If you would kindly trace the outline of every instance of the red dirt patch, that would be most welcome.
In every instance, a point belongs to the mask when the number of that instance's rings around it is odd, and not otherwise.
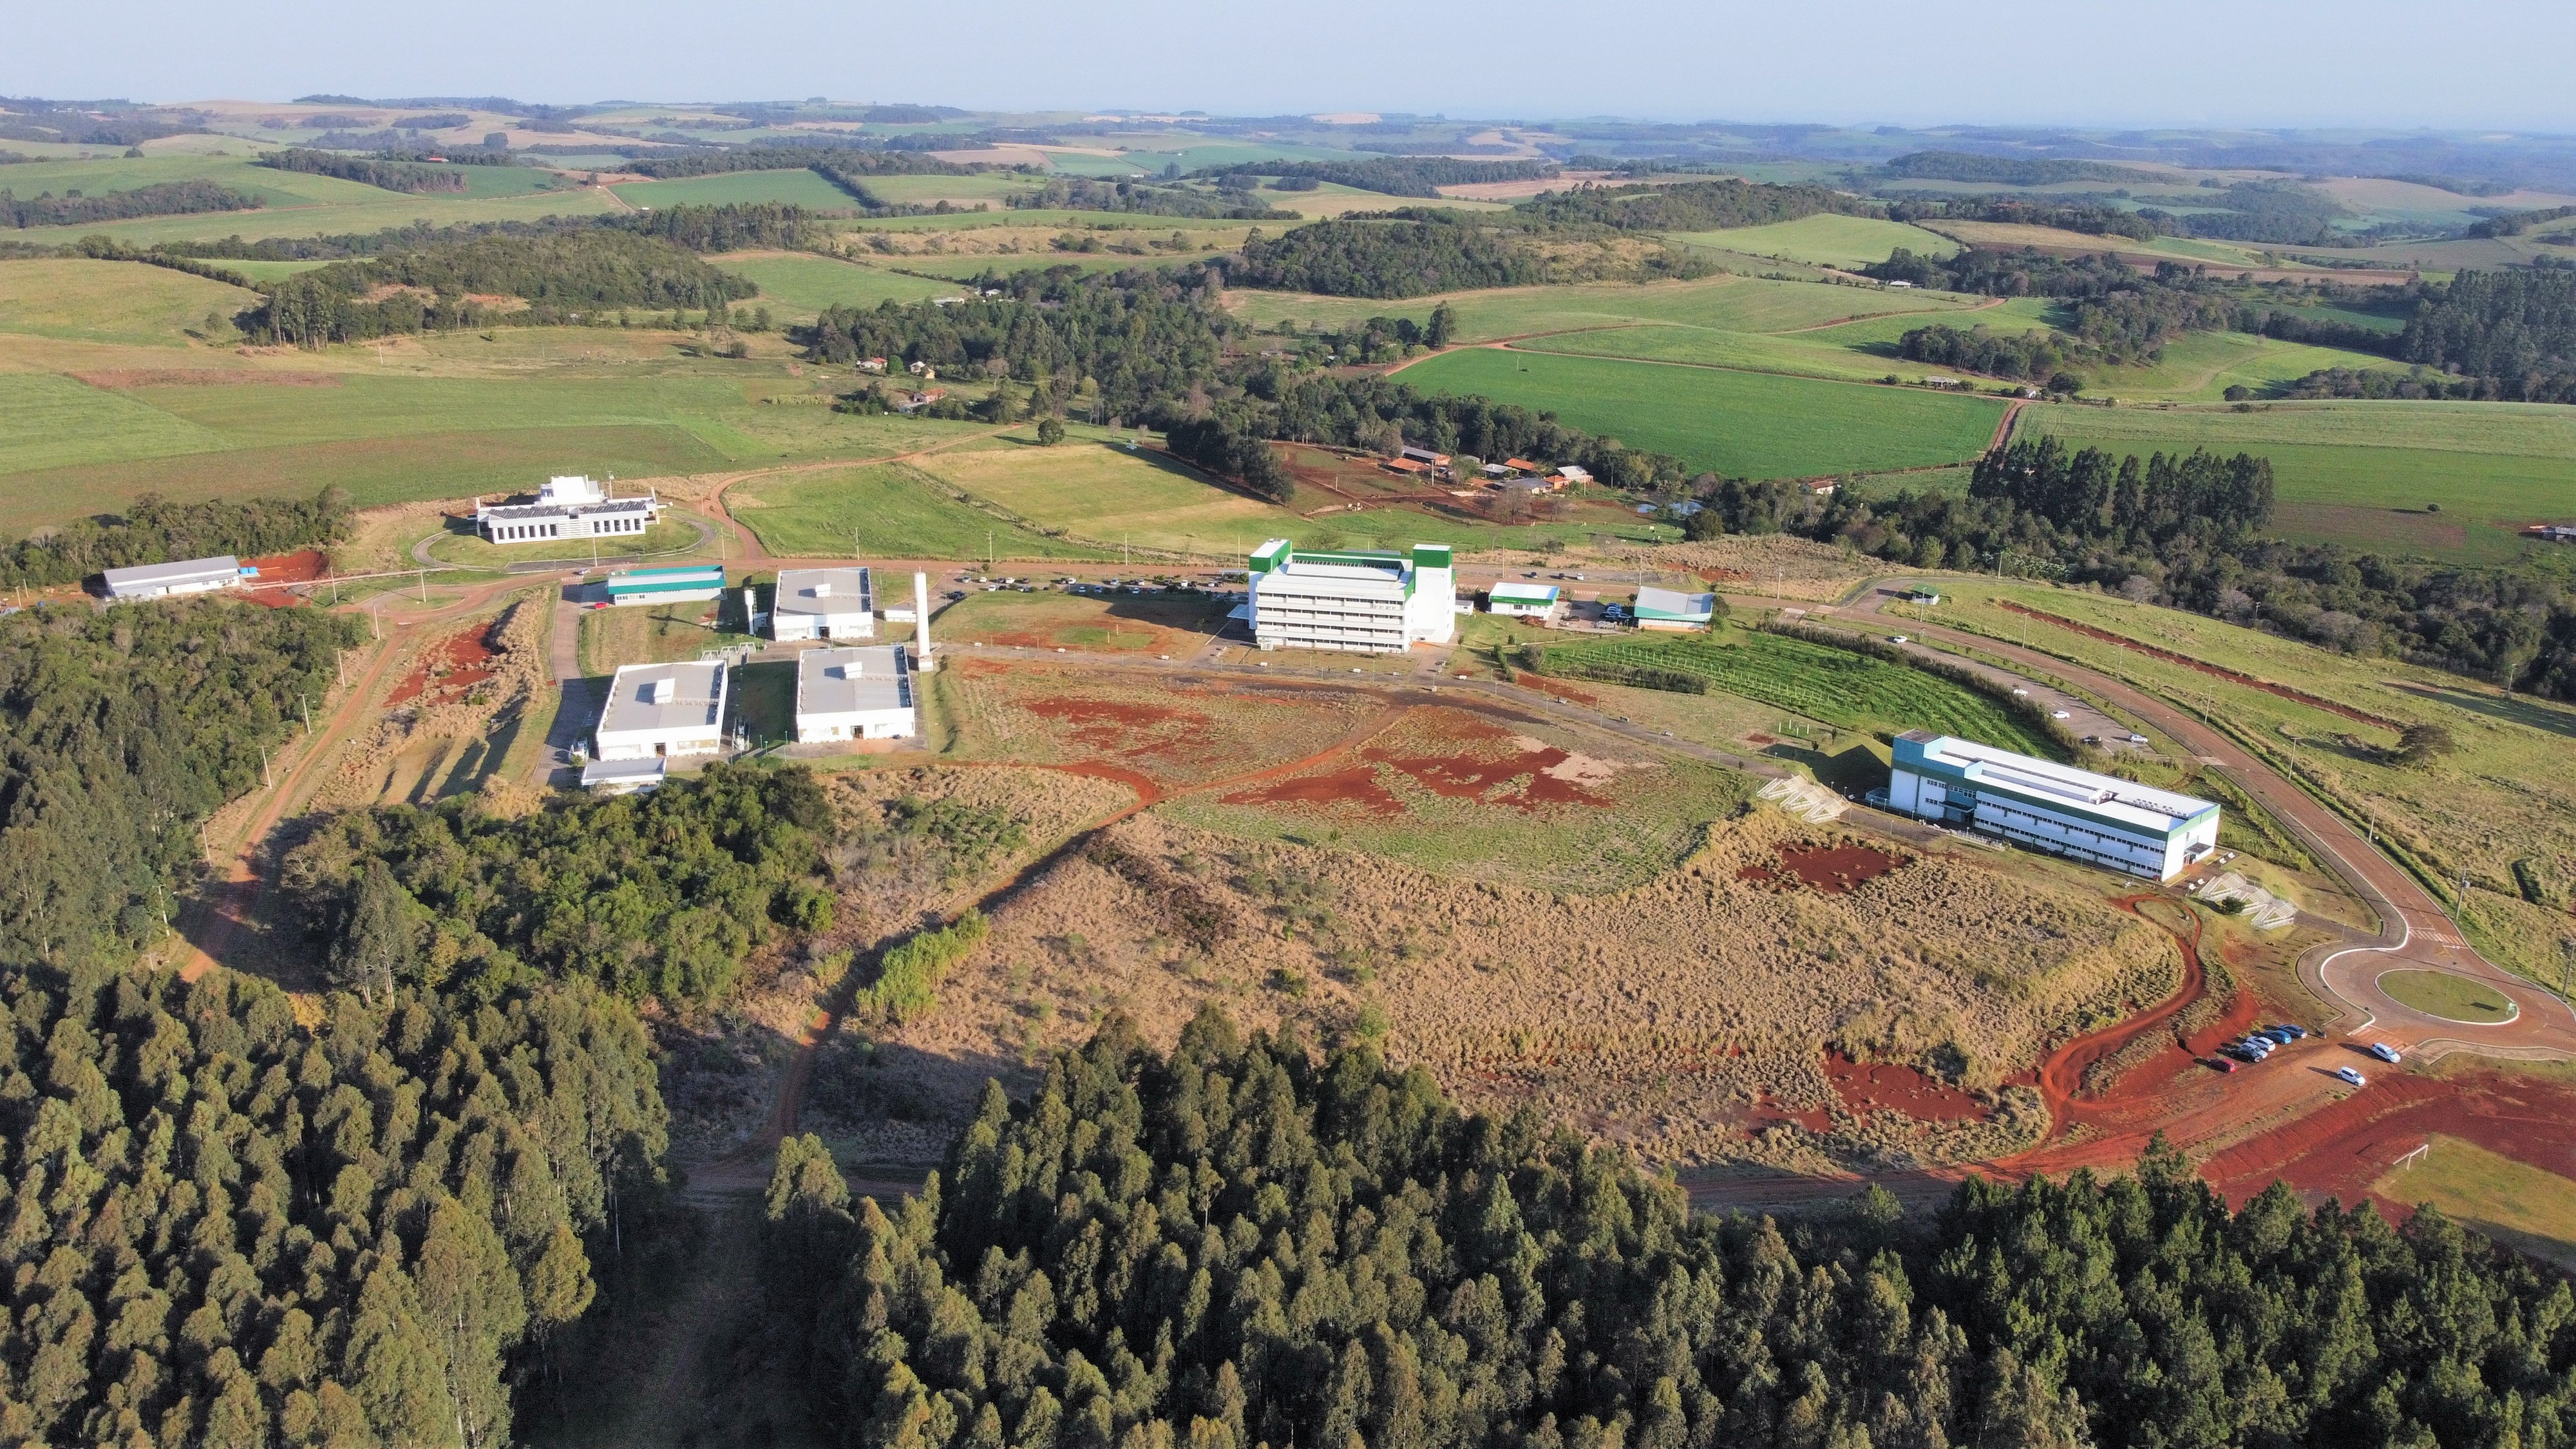
[[[1518,676],[1517,682],[1526,688],[1570,702],[1587,706],[1596,706],[1601,702],[1598,696],[1576,688],[1557,680],[1533,674],[1524,673]]]
[[[1859,1063],[1829,1051],[1825,1065],[1827,1075],[1847,1109],[1857,1116],[1872,1111],[1890,1111],[1923,1122],[1979,1121],[1990,1115],[1987,1106],[1972,1094],[1942,1082],[1910,1066],[1894,1063]]]
[[[498,623],[466,629],[424,652],[412,671],[401,680],[385,700],[388,707],[399,706],[433,693],[445,697],[460,696],[492,676],[491,663],[500,656],[491,639]]]
[[[1070,697],[1050,697],[1029,701],[1025,706],[1031,714],[1070,726],[1068,733],[1073,740],[1090,747],[1122,754],[1148,754],[1164,747],[1138,743],[1138,732],[1169,725],[1206,725],[1207,716],[1177,709]]]
[[[1256,789],[1240,791],[1219,798],[1228,804],[1329,806],[1342,807],[1373,818],[1390,818],[1404,814],[1403,803],[1379,782],[1374,765],[1361,764],[1324,774],[1293,777]]]
[[[1573,758],[1567,750],[1553,746],[1525,750],[1513,733],[1459,710],[1431,707],[1414,711],[1414,723],[1439,739],[1471,747],[1444,754],[1415,753],[1394,745],[1373,746],[1360,752],[1361,759],[1390,767],[1437,796],[1533,810],[1554,805],[1578,805],[1608,809],[1615,802],[1574,782],[1550,773]]]
[[[2234,682],[2372,726],[2400,733],[2406,728],[2403,723],[2228,668],[2140,642],[2057,615],[1998,599],[1998,607],[2089,637],[2137,651],[2151,657]]]
[[[1848,843],[1839,845],[1787,844],[1779,849],[1780,870],[1760,865],[1746,865],[1737,872],[1740,880],[1785,887],[1790,877],[1825,894],[1848,894],[1858,886],[1908,864],[1904,858],[1866,846]]]
[[[2463,1139],[2527,1165],[2563,1175],[2576,1171],[2576,1154],[2570,1151],[2564,1125],[2576,1114],[2576,1090],[2551,1083],[2482,1072],[2459,1079],[2439,1079],[2385,1071],[2349,1097],[2276,1130],[2217,1153],[2202,1166],[2203,1175],[2232,1201],[2240,1203],[2279,1178],[2312,1198],[2332,1195],[2350,1204],[2369,1196],[2369,1187],[2401,1158],[2437,1134]],[[2412,1205],[2383,1204],[2402,1220]]]

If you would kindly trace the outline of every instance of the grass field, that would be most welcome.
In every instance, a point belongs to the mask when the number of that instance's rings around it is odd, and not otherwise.
[[[707,650],[744,644],[750,637],[733,631],[741,626],[740,611],[721,599],[648,606],[631,606],[581,611],[577,644],[580,666],[586,676],[606,676],[622,665],[695,660]]]
[[[1960,462],[1983,452],[2003,412],[1996,400],[1751,373],[1475,348],[1436,356],[1398,375],[1423,392],[1475,393],[1558,413],[1569,425],[1680,458],[1690,469],[1757,478],[1816,476]]]
[[[2114,410],[2051,407],[2025,410],[2020,428],[2122,452],[2205,448],[2259,452],[2274,461],[2280,504],[2279,531],[2289,537],[2463,561],[2507,560],[2528,547],[2513,535],[2524,524],[2561,518],[2570,508],[2567,460],[2576,456],[2576,410],[2546,405],[2414,402],[2269,403],[2242,413],[2224,409]]]
[[[2216,620],[2071,589],[1954,578],[1943,589],[1940,621],[2055,653],[2182,702],[2295,773],[2353,820],[2370,824],[2383,847],[2410,861],[2449,899],[2463,874],[2472,882],[2463,924],[2489,958],[2554,982],[2559,968],[2559,946],[2576,883],[2576,817],[2562,803],[2576,788],[2576,708],[2503,693],[2459,677],[2385,658],[2348,657]],[[2442,724],[2457,742],[2454,753],[2409,766],[2382,755],[2393,733],[2299,701],[2107,643],[1996,607],[2001,599],[2198,659],[2223,661],[2229,667],[2381,718]]]
[[[783,557],[844,557],[852,555],[906,558],[976,559],[991,551],[1000,558],[1099,560],[1116,554],[1048,537],[957,500],[954,489],[909,464],[882,464],[847,470],[792,474],[741,485],[726,493],[728,507],[772,555]]]
[[[80,258],[0,260],[0,333],[68,340],[87,340],[174,347],[188,344],[187,330],[199,328],[208,313],[218,314],[227,324],[235,313],[258,300],[257,293],[163,267]]]
[[[1697,280],[1646,284],[1608,283],[1478,290],[1396,301],[1328,297],[1238,289],[1226,293],[1226,308],[1258,328],[1271,329],[1292,319],[1307,331],[1340,328],[1380,315],[1426,321],[1436,305],[1450,305],[1463,343],[1654,322],[1753,334],[1779,332],[1879,314],[1960,311],[1986,300],[1925,291],[1889,292],[1880,289],[1721,275]]]
[[[1062,445],[1041,450],[1025,432],[921,459],[922,471],[1051,533],[1057,531],[1113,548],[1123,541],[1151,548],[1225,554],[1248,553],[1291,519],[1277,506],[1216,487],[1200,475],[1153,450],[1131,451],[1106,433],[1084,428]]]
[[[443,530],[427,548],[430,555],[446,562],[470,567],[502,569],[515,562],[561,559],[567,560],[596,558],[607,561],[672,552],[693,543],[700,531],[681,515],[668,513],[642,535],[559,541],[550,546],[542,543],[494,544],[474,534]],[[716,550],[711,541],[708,552]]]
[[[976,644],[1183,657],[1205,644],[1223,626],[1226,607],[1205,594],[1077,595],[1048,590],[1026,594],[1006,590],[973,593],[936,615],[935,640],[948,645]]]
[[[2054,756],[2055,747],[1994,701],[1918,670],[1846,651],[1758,631],[1724,626],[1706,636],[1661,638],[1647,635],[1548,646],[1549,664],[1588,662],[1679,671],[1705,678],[1719,689],[1850,730],[1929,728],[2043,756]]]
[[[134,160],[26,163],[8,168],[8,184],[19,193],[114,190],[166,181],[209,180],[261,197],[262,209],[30,229],[17,233],[18,240],[59,245],[94,233],[132,245],[240,236],[249,239],[369,232],[425,219],[434,225],[510,219],[532,221],[548,215],[583,215],[622,209],[604,190],[567,184],[553,173],[537,168],[464,168],[469,188],[463,193],[406,194],[330,177],[280,171],[256,165],[252,156],[163,156]]]
[[[1703,246],[1759,256],[1779,256],[1794,261],[1844,268],[1885,261],[1893,249],[1902,247],[1921,255],[1948,257],[1961,249],[1958,243],[1919,227],[1881,219],[1822,213],[1787,222],[1709,232],[1668,234],[1666,239],[1687,246]]]
[[[639,208],[665,208],[682,204],[712,206],[732,204],[776,203],[791,204],[819,211],[848,211],[860,205],[853,197],[808,168],[724,173],[672,180],[624,183],[610,188],[619,199]]]
[[[2504,994],[2471,979],[2446,971],[2390,971],[2377,978],[2377,985],[2399,1003],[2444,1019],[2472,1023],[2492,1024],[2512,1020],[2516,1011]]]
[[[45,373],[0,373],[0,476],[82,463],[121,463],[208,450],[222,443],[216,433],[116,392],[90,386],[67,376]],[[11,515],[22,511],[0,502],[0,526],[29,526]],[[42,496],[25,500],[43,506]]]
[[[809,318],[834,305],[872,307],[885,300],[909,302],[955,293],[956,288],[941,282],[807,253],[775,252],[745,252],[710,256],[711,263],[753,282],[761,289],[760,303],[790,317]]]
[[[2466,1226],[2576,1272],[2576,1180],[2513,1160],[2462,1139],[2438,1135],[2429,1138],[2429,1151],[2373,1183],[2372,1192],[2408,1206],[2428,1203]]]

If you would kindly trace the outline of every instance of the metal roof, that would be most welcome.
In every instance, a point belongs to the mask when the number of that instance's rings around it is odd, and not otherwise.
[[[874,604],[871,570],[865,567],[842,568],[780,570],[777,579],[773,609],[777,613],[823,616],[870,613]]]
[[[1488,594],[1490,600],[1497,602],[1538,604],[1551,604],[1559,598],[1560,590],[1556,585],[1519,582],[1498,582],[1491,587]]]
[[[240,566],[237,557],[227,555],[198,559],[104,570],[102,576],[110,593],[163,588],[213,579],[238,579]]]
[[[1653,586],[1639,587],[1635,601],[1635,610],[1640,616],[1662,619],[1709,619],[1714,615],[1715,597],[1712,593],[1689,594]]]
[[[620,666],[614,678],[597,729],[602,735],[656,732],[715,732],[720,728],[726,685],[724,666],[713,661]],[[648,689],[661,685],[666,692],[648,698]]]
[[[2124,833],[2162,839],[2220,808],[2217,803],[1957,738],[1914,729],[1897,736],[1894,765],[1962,783],[2051,810],[2080,816],[2119,828]]]
[[[914,707],[910,659],[904,645],[809,649],[799,655],[796,712],[799,718]]]

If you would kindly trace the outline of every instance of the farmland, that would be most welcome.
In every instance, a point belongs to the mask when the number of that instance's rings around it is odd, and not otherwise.
[[[858,205],[854,198],[816,172],[801,167],[781,170],[733,172],[671,180],[620,183],[610,188],[620,200],[641,209],[664,209],[677,205],[718,206],[732,204],[777,203],[795,205],[815,211],[848,210]]]
[[[1425,321],[1435,306],[1449,305],[1457,321],[1459,341],[1469,342],[1645,323],[1661,323],[1747,333],[1779,332],[1883,313],[1926,313],[1969,309],[1982,300],[1926,291],[1908,292],[1721,275],[1692,281],[1523,287],[1460,292],[1394,302],[1236,289],[1225,295],[1227,309],[1265,331],[1293,319],[1303,331],[1330,330],[1381,315]]]
[[[2561,932],[2576,883],[2576,819],[2562,805],[2576,781],[2566,746],[2576,735],[2576,709],[2500,692],[2446,673],[2381,658],[2351,658],[2221,621],[2071,589],[1954,579],[1937,611],[1940,621],[2054,653],[2184,703],[2332,803],[2349,819],[2368,823],[2381,846],[2451,896],[2463,875],[2470,881],[2463,921],[2471,940],[2492,959],[2555,981]],[[2403,764],[2390,753],[2394,732],[2266,690],[2131,650],[2000,607],[2007,601],[2200,660],[2216,660],[2252,676],[2383,720],[2437,723],[2450,732],[2457,748],[2435,758]]]
[[[1097,653],[1185,656],[1209,642],[1224,623],[1225,606],[1205,594],[1077,595],[1048,590],[1029,593],[1005,590],[974,593],[937,614],[937,637],[941,645],[978,644]]]
[[[783,318],[806,320],[832,306],[872,307],[883,301],[909,302],[955,293],[956,287],[933,280],[900,274],[887,269],[805,253],[764,251],[726,254],[709,258],[713,264],[751,281],[761,289],[758,301]]]
[[[910,464],[892,463],[853,468],[784,474],[738,486],[727,493],[728,508],[777,557],[884,556],[902,558],[981,558],[988,552],[1017,559],[1096,559],[1116,556],[1093,547],[1059,540],[956,499],[955,492]]]
[[[1843,650],[1758,631],[1723,626],[1709,637],[1631,638],[1553,645],[1547,648],[1548,668],[1556,672],[1588,664],[1676,671],[1707,679],[1717,688],[1852,731],[1928,728],[2038,755],[2054,755],[2056,749],[2034,729],[1993,700],[1919,670]]]
[[[948,450],[920,461],[924,473],[1043,529],[1112,548],[1124,541],[1152,548],[1215,554],[1246,553],[1277,532],[1286,512],[1277,506],[1223,489],[1158,452],[1132,451],[1104,430],[1085,429],[1056,448],[1039,449],[1027,428],[987,444]]]
[[[1670,234],[1668,239],[1686,246],[1702,246],[1757,256],[1777,256],[1787,260],[1840,268],[1885,261],[1892,250],[1903,247],[1920,255],[1947,256],[1961,249],[1956,242],[1922,228],[1898,222],[1830,213],[1819,213],[1791,221],[1712,232]]]
[[[88,235],[102,235],[142,248],[160,242],[239,236],[249,240],[369,232],[425,220],[433,225],[504,220],[534,221],[549,215],[586,215],[623,209],[616,198],[539,168],[464,167],[469,189],[458,193],[403,194],[352,181],[256,166],[251,156],[158,156],[139,160],[27,163],[11,168],[10,185],[20,192],[121,189],[165,181],[204,180],[256,194],[265,203],[260,210],[206,213],[22,230],[17,239],[47,245],[67,243]]]
[[[1555,412],[1570,424],[1638,447],[1670,453],[1691,469],[1758,478],[1801,477],[1954,463],[1982,453],[2002,416],[2002,405],[1992,400],[1753,373],[1472,348],[1441,354],[1400,374],[1423,391],[1472,393]]]

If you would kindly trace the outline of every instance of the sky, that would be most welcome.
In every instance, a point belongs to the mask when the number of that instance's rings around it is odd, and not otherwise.
[[[68,98],[281,100],[318,91],[377,97],[495,94],[548,103],[829,98],[1015,110],[1144,108],[1250,115],[1365,110],[1526,119],[1607,116],[1662,120],[2294,127],[2412,126],[2576,132],[2576,5],[2566,0],[2488,0],[2452,8],[2410,0],[2132,0],[1959,7],[1863,0],[1817,5],[1701,0],[1308,1],[1255,5],[1233,0],[991,0],[953,8],[752,0],[693,6],[666,0],[458,0],[432,7],[357,7],[318,0],[120,0],[112,5],[15,5],[0,52],[0,93]]]

